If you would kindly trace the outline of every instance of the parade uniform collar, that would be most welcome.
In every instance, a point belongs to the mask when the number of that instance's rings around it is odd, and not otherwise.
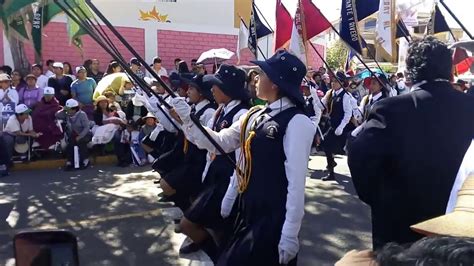
[[[205,99],[194,105],[195,107],[195,111],[198,112],[203,108],[210,103],[209,100]]]

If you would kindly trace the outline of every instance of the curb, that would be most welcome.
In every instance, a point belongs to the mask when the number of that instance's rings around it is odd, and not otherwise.
[[[19,171],[36,170],[53,169],[57,169],[63,167],[66,163],[66,159],[59,159],[55,160],[41,160],[15,164],[11,170],[12,171]],[[91,157],[91,163],[94,165],[112,165],[117,163],[117,159],[115,155],[106,155],[108,156],[103,156]]]

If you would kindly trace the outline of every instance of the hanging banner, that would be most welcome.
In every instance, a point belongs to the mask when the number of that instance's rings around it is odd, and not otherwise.
[[[34,49],[39,58],[43,57],[42,56],[42,29],[43,25],[42,21],[43,15],[43,5],[39,4],[36,11],[33,15],[32,24],[31,35]]]
[[[376,40],[381,47],[386,51],[389,56],[392,56],[392,35],[393,37],[392,30],[392,1],[394,0],[381,0],[379,10],[376,27]]]

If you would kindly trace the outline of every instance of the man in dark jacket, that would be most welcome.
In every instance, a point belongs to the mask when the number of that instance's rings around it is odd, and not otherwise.
[[[375,104],[369,115],[366,126],[349,147],[348,161],[355,187],[361,200],[371,206],[372,214],[373,249],[378,249],[388,242],[408,243],[418,240],[423,236],[409,230],[409,226],[428,219],[444,214],[454,181],[464,155],[474,136],[474,99],[453,89],[450,83],[452,61],[451,54],[446,45],[433,37],[429,36],[421,40],[413,43],[409,50],[407,61],[408,70],[417,86],[411,93],[383,100]]]

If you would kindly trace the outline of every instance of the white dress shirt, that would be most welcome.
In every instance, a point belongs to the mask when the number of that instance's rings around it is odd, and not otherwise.
[[[465,181],[468,176],[474,174],[474,139],[466,152],[458,172],[453,186],[450,195],[449,200],[447,206],[446,213],[449,213],[453,212],[457,201],[458,193]]]
[[[350,122],[352,115],[352,110],[351,97],[348,92],[347,94],[344,90],[344,89],[340,88],[340,89],[336,91],[330,90],[331,93],[332,91],[332,99],[337,96],[341,93],[345,93],[343,97],[343,104],[344,116],[341,122],[335,129],[339,127],[343,128]],[[323,105],[326,110],[328,108],[330,103],[328,102],[330,93],[328,91],[321,101],[322,103],[322,107]]]
[[[160,77],[164,76],[168,77],[168,73],[166,69],[164,67],[160,67],[162,68],[157,72],[155,71],[156,74]],[[146,76],[150,78],[153,78],[154,79],[153,75],[150,73],[148,71]]]
[[[368,101],[366,101],[362,100],[359,106],[359,109],[362,114],[364,114],[364,112],[366,105],[372,106],[370,105],[372,105],[379,100],[382,96],[382,92],[381,91],[374,95],[372,94],[371,93],[368,97]]]
[[[233,100],[225,105],[220,105],[217,111],[213,112],[211,117],[206,124],[202,123],[203,125],[207,125],[208,128],[212,128],[214,124],[216,119],[218,119],[217,115],[220,114],[221,109],[224,117],[226,115],[240,104],[242,102],[239,100]],[[213,152],[208,152],[206,156],[206,164],[204,170],[202,174],[202,181],[204,181],[210,166],[212,162]],[[240,109],[234,116],[232,120],[232,124],[238,121],[242,115],[243,115],[249,110],[245,109]],[[183,131],[186,135],[187,139],[196,144],[197,140],[193,138],[193,133],[188,131],[188,127],[183,127]],[[240,148],[235,150],[235,158],[239,158],[240,154]],[[201,135],[198,136],[201,137]]]
[[[281,233],[290,237],[296,237],[299,232],[304,212],[305,179],[306,175],[311,145],[315,134],[315,128],[313,124],[307,116],[303,114],[297,114],[290,120],[283,138],[283,146],[286,158],[285,165],[285,170],[288,181],[285,222]],[[224,129],[219,132],[215,132],[206,127],[206,129],[213,138],[223,149],[226,153],[234,151],[240,147],[240,141],[241,125],[246,115],[242,115],[239,120],[231,125],[231,127]],[[282,111],[294,106],[294,105],[288,98],[284,97],[266,106],[272,109],[272,110],[263,121],[264,122]],[[217,149],[202,134],[195,126],[189,125],[189,133],[195,136],[197,146],[206,149],[211,152],[218,153]],[[235,201],[238,193],[237,177],[235,170],[224,200],[230,200]],[[250,118],[248,125],[245,131],[247,135],[255,119],[261,115],[264,110],[261,110]],[[242,168],[242,164],[238,167]]]
[[[49,78],[45,75],[41,74],[37,79],[36,86],[40,88],[41,89],[43,89],[48,86],[48,80]]]

